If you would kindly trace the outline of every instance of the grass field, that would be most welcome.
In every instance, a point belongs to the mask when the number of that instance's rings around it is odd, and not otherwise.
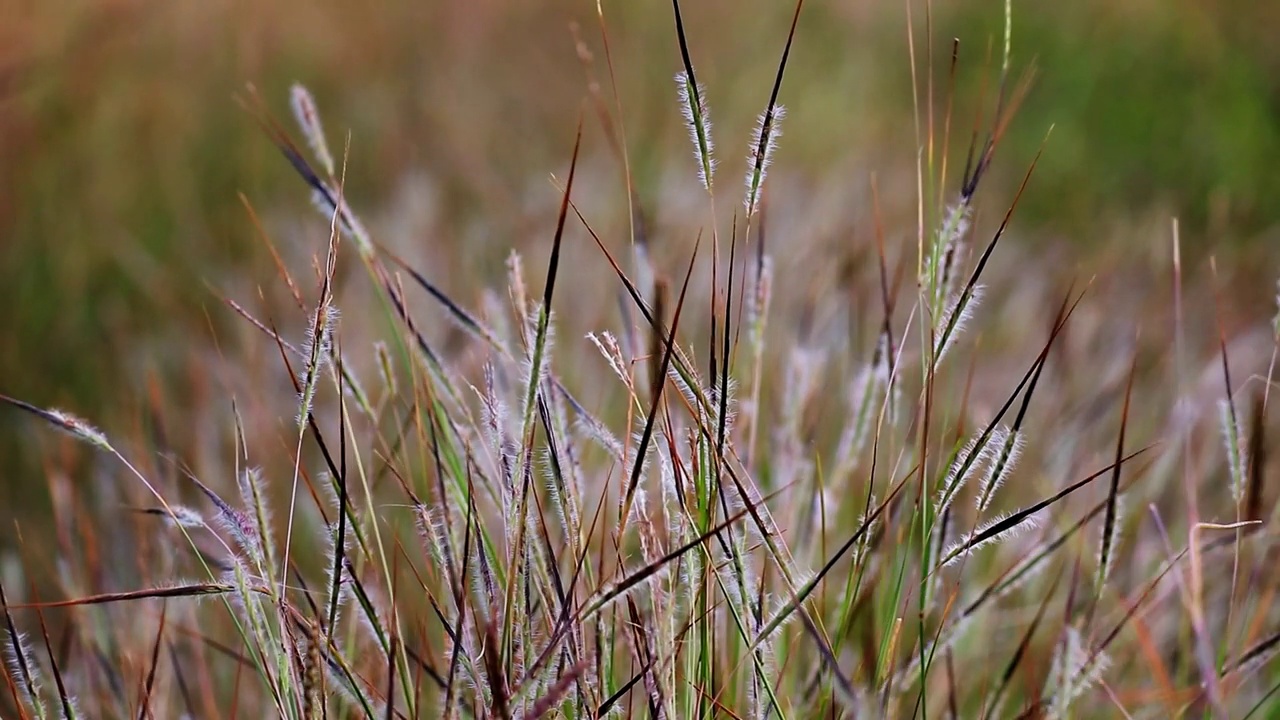
[[[9,470],[0,555],[6,670],[0,717],[520,717],[803,718],[1274,717],[1280,710],[1274,539],[1277,521],[1269,397],[1279,338],[1274,157],[1280,157],[1280,55],[1264,41],[1280,19],[1266,4],[1144,3],[1041,9],[1003,3],[622,3],[318,5],[221,1],[186,7],[122,0],[13,7],[0,62],[3,229],[15,240],[0,248],[0,456]]]

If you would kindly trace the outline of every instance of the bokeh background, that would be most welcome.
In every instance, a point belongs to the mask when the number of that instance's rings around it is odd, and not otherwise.
[[[359,3],[227,0],[175,4],[142,0],[0,1],[0,393],[69,409],[112,429],[132,429],[149,398],[161,397],[172,418],[219,384],[201,379],[212,357],[231,357],[250,332],[219,301],[215,290],[244,300],[274,281],[272,260],[245,207],[251,204],[278,245],[311,242],[295,256],[305,262],[319,247],[306,191],[241,103],[251,84],[277,116],[288,120],[288,87],[302,81],[314,92],[335,147],[350,133],[347,193],[381,238],[434,270],[434,277],[464,301],[476,300],[481,285],[501,284],[507,250],[539,248],[557,196],[547,174],[564,172],[577,118],[586,106],[585,166],[595,179],[585,199],[614,243],[627,236],[621,174],[588,102],[593,79],[612,98],[594,0]],[[1068,3],[1014,2],[1013,58],[1018,71],[1035,64],[1035,83],[1012,126],[987,189],[998,215],[1052,124],[1052,136],[1018,213],[1011,253],[1112,278],[1166,272],[1170,218],[1180,218],[1188,274],[1205,278],[1207,257],[1215,255],[1231,330],[1270,319],[1280,222],[1280,3],[1251,0],[1084,0]],[[770,188],[774,205],[811,222],[782,239],[794,278],[868,246],[871,224],[869,177],[877,175],[891,243],[912,242],[916,157],[905,1],[899,0],[809,0],[781,97],[790,110]],[[679,63],[669,3],[602,0],[638,198],[656,222],[701,203],[671,79]],[[736,195],[740,151],[766,98],[794,5],[780,0],[689,0],[684,8],[696,66],[708,90],[729,196]],[[952,36],[962,40],[955,110],[960,145],[997,60],[1005,7],[995,0],[933,2],[932,40],[925,37],[925,3],[913,3],[919,62],[934,54],[934,85],[942,87]],[[0,413],[1,500],[9,507],[38,507],[40,463],[50,448],[13,412]],[[1040,269],[1028,269],[1022,283],[1048,283]]]

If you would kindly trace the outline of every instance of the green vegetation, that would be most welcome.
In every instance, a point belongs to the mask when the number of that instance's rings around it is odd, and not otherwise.
[[[1041,128],[1055,124],[1054,145],[1038,175],[1039,197],[1028,197],[1025,209],[1033,222],[1050,223],[1075,235],[1087,234],[1102,215],[1157,209],[1177,213],[1194,228],[1208,228],[1222,240],[1250,241],[1280,221],[1273,199],[1280,190],[1273,159],[1280,156],[1280,53],[1248,26],[1250,10],[1223,5],[1213,9],[1178,2],[1167,8],[1131,8],[1098,2],[1050,5],[1037,13],[1019,13],[1018,35],[1023,55],[1033,55],[1041,72],[1008,142],[1011,152],[1034,152]],[[999,12],[995,2],[983,13],[948,12],[940,24],[980,48]],[[966,94],[977,89],[981,78],[972,65],[962,86]],[[1265,22],[1275,11],[1254,9],[1253,22]]]

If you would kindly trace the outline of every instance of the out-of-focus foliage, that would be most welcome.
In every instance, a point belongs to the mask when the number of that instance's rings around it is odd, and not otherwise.
[[[570,29],[573,24],[595,54],[593,70],[609,94],[593,3],[562,0],[525,6],[499,2],[355,4],[213,0],[201,3],[69,0],[53,3],[9,3],[0,22],[0,189],[0,383],[7,391],[92,412],[152,370],[176,375],[188,360],[179,346],[147,344],[169,328],[199,326],[212,299],[205,285],[270,267],[239,194],[263,211],[304,212],[295,179],[238,102],[251,82],[280,113],[288,84],[299,79],[315,90],[336,139],[350,131],[349,195],[356,202],[391,196],[411,171],[437,179],[437,211],[460,226],[479,220],[494,244],[439,237],[419,241],[459,243],[457,277],[493,270],[518,235],[527,192],[561,156],[589,84]],[[1002,153],[1005,186],[1015,181],[1052,123],[1056,128],[1019,218],[1025,226],[1083,243],[1106,243],[1118,218],[1179,213],[1193,236],[1254,238],[1277,222],[1280,142],[1280,52],[1270,40],[1280,23],[1275,2],[1108,2],[1015,4],[1015,58],[1037,58],[1037,81]],[[872,171],[914,173],[910,72],[906,48],[906,3],[814,0],[806,9],[783,98],[791,110],[782,156],[787,174],[824,181],[841,172],[856,189]],[[684,149],[671,79],[679,64],[666,3],[605,2],[639,194],[658,203],[668,162]],[[791,5],[756,1],[695,3],[685,10],[703,81],[710,87],[719,135],[735,152],[765,98]],[[966,0],[934,6],[935,85],[942,87],[952,31],[963,39],[962,99],[976,97],[988,42],[998,58],[1003,2]],[[956,109],[956,127],[971,127],[972,104]],[[4,432],[3,456],[12,456],[14,432]],[[911,11],[921,27],[927,6],[916,2]]]
[[[1280,5],[1230,1],[1215,3],[1172,2],[1018,4],[1015,35],[1016,52],[1023,61],[1033,57],[1040,70],[1034,88],[1011,132],[1010,154],[1033,153],[1050,124],[1055,127],[1036,181],[1041,192],[1026,205],[1030,216],[1096,242],[1104,221],[1153,210],[1178,215],[1194,227],[1210,229],[1219,239],[1253,239],[1280,220],[1280,176],[1274,169],[1280,154],[1280,49],[1266,38],[1280,29]],[[978,12],[974,3],[962,3],[951,7],[941,24],[969,41],[969,52],[983,52],[982,43],[1002,17],[1001,3],[988,3]],[[976,92],[982,79],[977,63],[966,65],[962,87]]]

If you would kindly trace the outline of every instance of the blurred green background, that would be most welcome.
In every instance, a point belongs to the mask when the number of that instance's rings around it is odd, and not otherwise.
[[[313,89],[335,146],[350,131],[349,197],[375,214],[416,175],[431,178],[435,229],[483,226],[484,243],[460,231],[406,242],[455,243],[449,282],[495,274],[507,246],[519,243],[528,187],[563,165],[590,78],[575,50],[573,25],[595,57],[591,70],[609,93],[594,0],[363,3],[226,0],[174,4],[141,0],[5,1],[0,10],[0,392],[98,419],[136,411],[148,373],[179,387],[205,345],[181,340],[232,321],[208,289],[270,277],[270,257],[256,237],[240,196],[265,215],[281,218],[309,214],[305,190],[238,101],[252,82],[279,118],[288,119],[288,86],[298,80]],[[1051,124],[1055,129],[1019,216],[1021,233],[1033,242],[1069,242],[1087,249],[1126,241],[1123,229],[1179,215],[1191,248],[1210,239],[1219,254],[1277,241],[1280,215],[1280,3],[1255,0],[1146,0],[1045,3],[1014,0],[1014,62],[1037,67],[1036,82],[1009,134],[995,182],[1007,189],[1016,183]],[[787,177],[863,188],[867,175],[915,172],[905,3],[900,0],[809,0],[781,98],[791,111],[777,163]],[[660,204],[666,168],[689,160],[671,78],[679,66],[669,3],[603,0],[640,198]],[[794,5],[780,0],[688,0],[685,10],[696,65],[708,89],[723,153],[736,154],[766,98]],[[952,35],[963,41],[956,126],[969,128],[989,45],[999,46],[1005,6],[996,0],[933,2],[933,42],[923,39],[925,3],[913,3],[921,62],[927,44],[936,56],[935,83],[943,84]],[[39,462],[12,412],[0,415],[0,457],[18,472]],[[597,124],[592,152],[608,159]]]

